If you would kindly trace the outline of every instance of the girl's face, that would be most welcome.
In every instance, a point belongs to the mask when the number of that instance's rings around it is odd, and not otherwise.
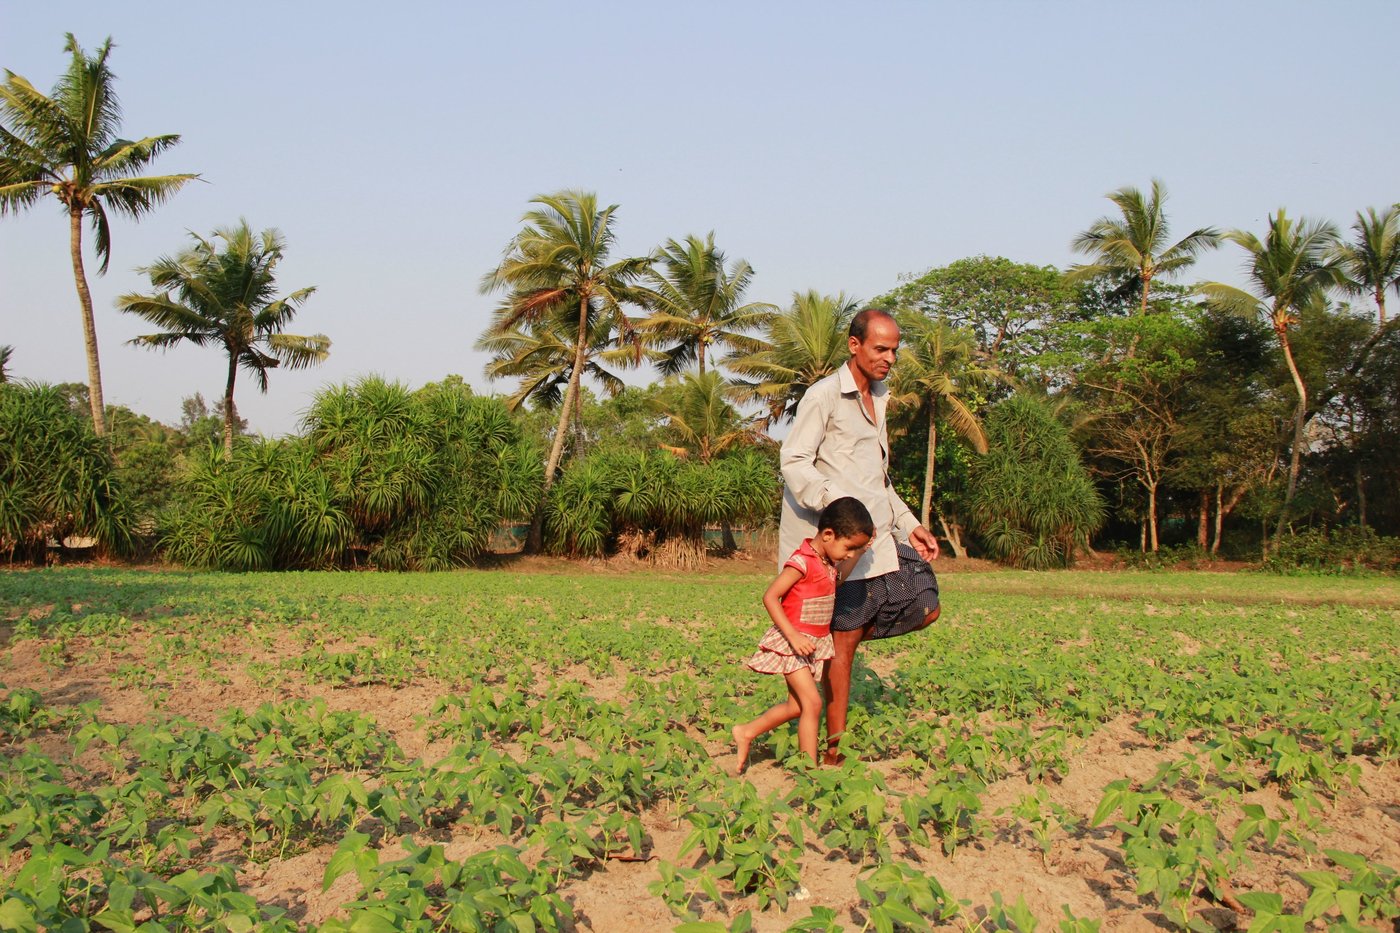
[[[845,537],[838,537],[832,529],[825,529],[820,532],[819,539],[824,556],[833,563],[838,563],[859,556],[868,546],[870,542],[870,536],[865,534],[857,534]]]

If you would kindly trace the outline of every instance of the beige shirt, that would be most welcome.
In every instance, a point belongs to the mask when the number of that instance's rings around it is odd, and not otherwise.
[[[874,419],[867,413],[849,365],[842,365],[837,372],[815,383],[800,401],[790,433],[782,444],[780,464],[785,484],[779,538],[779,561],[780,565],[806,538],[815,536],[818,513],[833,500],[847,495],[860,499],[870,512],[877,531],[870,546],[849,571],[844,579],[862,579],[883,575],[899,568],[895,540],[906,541],[920,520],[896,494],[888,481],[889,446],[884,418],[889,394],[885,382],[871,382]]]

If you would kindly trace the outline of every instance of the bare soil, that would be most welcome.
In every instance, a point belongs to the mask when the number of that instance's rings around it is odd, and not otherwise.
[[[1016,773],[990,786],[983,796],[986,832],[952,856],[901,839],[895,853],[928,873],[983,917],[995,891],[1013,901],[1020,895],[1045,928],[1053,928],[1066,908],[1076,916],[1101,920],[1105,931],[1152,931],[1174,929],[1149,898],[1137,896],[1111,826],[1091,828],[1086,825],[1108,782],[1123,778],[1145,782],[1163,762],[1180,758],[1192,749],[1188,741],[1158,749],[1125,718],[1111,721],[1074,745],[1062,780],[1049,786],[1051,799],[1079,818],[1078,828],[1057,832],[1044,856],[1020,823],[1005,812],[1032,788]],[[41,657],[41,640],[6,644],[0,678],[8,688],[35,688],[51,706],[99,700],[104,719],[131,724],[173,714],[210,726],[228,708],[252,709],[270,700],[322,697],[332,709],[368,712],[407,754],[431,762],[447,755],[452,743],[430,741],[419,719],[450,686],[421,677],[405,687],[337,687],[307,683],[295,672],[278,672],[276,683],[259,682],[247,674],[247,662],[276,662],[304,650],[289,633],[233,646],[238,663],[218,662],[214,670],[135,684],[121,672],[146,668],[149,635],[135,634],[116,653],[101,653],[86,638],[69,638],[63,664]],[[645,815],[652,847],[637,860],[611,860],[560,890],[576,911],[579,930],[671,930],[678,922],[647,886],[657,878],[656,860],[676,860],[688,827],[680,813],[661,807]],[[216,833],[207,842],[209,860],[235,864],[240,885],[262,902],[280,905],[302,922],[319,922],[335,915],[356,893],[353,875],[346,875],[322,893],[321,880],[335,843],[261,863],[248,862],[236,845]],[[1323,819],[1330,830],[1318,846],[1356,852],[1385,865],[1400,866],[1400,764],[1362,761],[1359,785],[1341,792]],[[727,903],[730,914],[752,908],[757,931],[781,930],[806,917],[814,904],[834,908],[846,929],[860,929],[865,921],[855,880],[867,867],[830,853],[810,838],[802,876],[811,898],[793,902],[786,911],[759,912],[748,898]],[[1256,856],[1233,877],[1237,892],[1272,891],[1299,905],[1309,891],[1296,873],[1305,866],[1296,851],[1280,843]],[[432,837],[455,859],[508,841],[493,832],[449,828]],[[764,794],[786,792],[792,779],[776,761],[757,755],[746,777]],[[914,789],[922,779],[916,761],[872,761],[895,791]],[[514,555],[494,559],[520,573],[577,573],[579,564]],[[1198,895],[1195,906],[1200,916],[1219,929],[1246,928],[1250,918]],[[773,569],[767,560],[730,558],[714,561],[707,573],[770,575]],[[616,676],[594,677],[581,667],[573,673],[599,699],[618,699],[625,680]],[[1272,785],[1243,796],[1276,817],[1290,809]],[[939,573],[978,572],[996,565],[967,559],[937,563]],[[710,742],[712,755],[727,768],[734,750],[725,742]],[[589,565],[600,574],[625,574],[636,568],[601,561]],[[66,743],[53,735],[39,741],[42,749],[55,756]],[[107,776],[94,751],[78,763]],[[711,905],[704,919],[727,919]],[[398,851],[390,840],[384,856]],[[1227,836],[1236,826],[1220,826]]]

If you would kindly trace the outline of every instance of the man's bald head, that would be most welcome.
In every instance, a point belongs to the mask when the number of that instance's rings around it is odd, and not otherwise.
[[[892,315],[885,311],[877,308],[867,308],[857,312],[850,322],[848,336],[862,342],[866,340],[872,322],[878,320],[887,321],[893,325],[895,321]]]

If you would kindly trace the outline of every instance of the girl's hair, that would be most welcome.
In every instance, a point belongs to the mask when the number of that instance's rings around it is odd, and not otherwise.
[[[844,497],[834,500],[823,509],[818,518],[817,525],[818,531],[831,529],[838,538],[847,538],[859,535],[873,537],[875,530],[871,515],[861,501],[853,497]]]

